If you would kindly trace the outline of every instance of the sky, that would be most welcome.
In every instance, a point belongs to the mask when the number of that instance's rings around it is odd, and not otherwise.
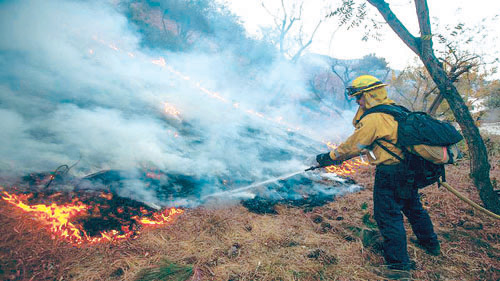
[[[366,42],[361,41],[362,33],[360,29],[355,30],[338,29],[335,21],[322,23],[308,51],[312,52],[327,55],[337,58],[351,59],[360,58],[365,55],[373,53],[380,57],[385,58],[391,68],[402,69],[406,66],[414,63],[416,56],[395,34],[384,22],[382,32],[383,36],[379,42],[373,39]],[[492,17],[500,13],[500,1],[482,0],[471,1],[463,0],[428,0],[433,32],[440,30],[434,27],[437,21],[442,28],[448,25],[455,25],[462,22],[471,27],[480,23],[483,18]],[[260,1],[232,0],[226,2],[234,13],[240,17],[249,33],[257,37],[262,36],[259,33],[260,27],[271,26],[273,22],[272,16],[261,6]],[[418,24],[413,1],[403,0],[387,1],[392,9],[413,35],[418,36]],[[332,11],[338,1],[308,0],[304,6],[304,24],[312,31],[320,16]],[[496,43],[500,34],[500,26],[497,18],[486,27],[488,36],[485,41],[480,41],[473,47],[493,58],[499,58]],[[264,0],[265,5],[272,14],[276,14],[276,8],[280,7],[280,0]],[[368,8],[375,14],[378,21],[382,23],[383,19],[373,7],[367,3]],[[334,2],[330,7],[325,6],[325,2],[329,3]]]

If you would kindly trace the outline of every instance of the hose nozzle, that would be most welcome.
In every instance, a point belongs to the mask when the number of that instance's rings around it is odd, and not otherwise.
[[[322,167],[319,165],[317,166],[312,166],[304,170],[305,171],[311,171]]]

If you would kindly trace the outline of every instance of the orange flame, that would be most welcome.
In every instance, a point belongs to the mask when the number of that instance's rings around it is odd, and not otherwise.
[[[350,160],[345,161],[339,166],[332,165],[332,166],[325,167],[325,170],[330,173],[336,173],[334,174],[345,176],[355,174],[360,167],[369,165],[369,163],[365,161],[360,157],[358,158],[354,158]],[[335,150],[338,146],[338,145],[330,142],[326,142],[327,147],[331,150]]]
[[[325,170],[330,173],[336,173],[334,174],[345,176],[355,174],[360,167],[362,166],[366,166],[369,164],[366,162],[359,158],[355,158],[355,159],[348,160],[343,162],[342,165],[338,166],[333,165],[331,166],[325,167]]]
[[[12,195],[4,191],[2,198],[8,202],[18,207],[27,212],[34,212],[38,218],[48,223],[50,231],[57,234],[66,239],[73,240],[71,242],[82,241],[83,239],[81,232],[74,224],[69,221],[70,218],[85,214],[89,207],[81,202],[76,202],[72,204],[66,204],[59,206],[54,203],[50,205],[45,205],[41,204],[30,206],[22,202],[20,196],[12,194]]]
[[[69,242],[74,245],[79,245],[85,243],[92,244],[107,241],[116,241],[126,239],[140,232],[130,230],[130,225],[123,225],[121,231],[117,230],[104,231],[97,237],[90,237],[82,227],[83,226],[73,224],[70,220],[88,215],[87,211],[92,207],[81,202],[76,199],[71,203],[59,205],[53,203],[49,205],[40,204],[34,205],[28,205],[22,201],[28,199],[31,195],[16,195],[3,191],[2,199],[26,212],[31,212],[39,220],[47,224],[53,239],[59,237]],[[152,214],[152,218],[135,216],[132,218],[142,225],[163,225],[171,223],[176,217],[184,212],[184,210],[175,208],[171,208],[160,212]],[[141,212],[146,215],[148,211],[141,208]],[[123,208],[119,208],[123,213]]]
[[[153,214],[153,219],[147,218],[140,218],[136,216],[132,217],[134,219],[140,223],[144,225],[160,225],[172,222],[175,218],[178,215],[182,214],[184,211],[180,209],[172,208],[168,209],[167,209],[162,212],[156,213]]]
[[[345,161],[341,166],[331,166],[326,168],[327,171],[336,173],[339,175],[347,175],[355,173],[355,170],[361,166],[369,165],[365,161],[358,159]],[[248,114],[269,120],[273,122],[281,125],[286,127],[286,131],[290,132],[299,131],[304,131],[304,129],[287,123],[283,121],[283,117],[279,117],[275,119],[270,118],[265,116],[261,113],[250,109],[246,110],[242,108],[240,104],[234,101],[232,105],[235,108],[242,110]],[[178,77],[183,79],[187,81],[191,81],[191,78],[173,68],[172,66],[168,65],[163,57],[159,57],[159,58],[150,62],[157,65],[163,68],[166,68],[170,73],[174,74]],[[204,87],[198,82],[191,82],[196,87],[202,92],[213,98],[215,98],[225,103],[229,102],[218,93],[210,90]],[[328,141],[327,146],[333,150],[338,146]],[[97,37],[93,37],[93,39],[100,42],[104,44],[104,40],[98,40]],[[113,49],[118,50],[113,44],[108,45]],[[172,114],[166,110],[168,114]]]
[[[175,69],[171,66],[167,64],[166,60],[162,56],[157,59],[152,59],[150,62],[163,68],[168,70],[169,72],[186,81],[190,81],[191,85],[199,89],[199,90],[212,98],[217,99],[222,102],[227,103],[230,102],[220,94],[218,92],[212,91],[204,87],[198,82],[192,81],[190,77]],[[272,118],[266,117],[261,113],[250,110],[242,110],[247,113],[256,116],[260,118],[264,118],[275,123],[287,127],[287,132],[298,131],[303,131],[303,129],[299,127],[283,122],[281,117],[278,118],[278,120]],[[123,51],[118,47],[113,43],[107,43],[103,40],[94,35],[92,36],[93,40],[101,43],[116,51]],[[240,103],[233,103],[233,108],[240,108]],[[130,57],[134,58],[135,56],[132,52],[126,52]]]
[[[165,113],[166,113],[176,118],[179,118],[180,120],[180,111],[174,106],[168,103],[164,103],[164,109]]]

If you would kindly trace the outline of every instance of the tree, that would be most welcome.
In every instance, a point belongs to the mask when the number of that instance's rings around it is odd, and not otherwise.
[[[283,56],[287,56],[291,61],[295,62],[312,43],[316,33],[323,21],[323,17],[319,19],[312,31],[308,32],[305,31],[305,26],[301,23],[304,10],[304,1],[297,2],[291,1],[292,5],[289,9],[285,4],[285,0],[281,0],[281,8],[276,12],[272,12],[262,1],[261,5],[273,19],[275,27],[264,32],[271,36],[271,40],[275,45],[279,46],[279,51]],[[295,28],[294,32],[291,31]]]
[[[390,72],[390,68],[384,58],[379,58],[374,54],[370,54],[365,56],[361,59],[355,60],[350,60],[332,59],[331,68],[332,73],[336,76],[342,81],[343,85],[343,89],[347,88],[350,82],[358,76],[365,74],[369,74],[378,77],[383,81],[387,80],[387,76]],[[346,92],[344,90],[344,99],[345,103],[344,107],[349,106],[349,108],[352,104]]]
[[[496,110],[500,109],[500,80],[494,80],[490,85],[489,91],[489,95],[487,96],[486,103],[485,105],[492,110]]]
[[[468,145],[471,158],[471,176],[482,200],[486,207],[496,213],[500,213],[500,201],[497,194],[494,191],[490,179],[490,166],[486,147],[477,127],[466,104],[453,83],[453,78],[448,75],[442,62],[438,60],[434,52],[428,4],[426,0],[414,0],[418,20],[420,35],[418,37],[411,34],[390,8],[387,2],[383,0],[366,0],[377,9],[391,28],[399,37],[420,59],[428,71],[434,82],[435,82],[440,93],[447,101],[453,113],[456,120],[460,126],[463,134]]]
[[[449,120],[453,120],[452,113],[447,103],[435,102],[441,96],[437,90],[437,87],[424,66],[408,66],[396,76],[391,79],[390,85],[394,100],[408,108],[414,111],[425,111],[429,112],[433,115]],[[481,120],[496,108],[495,106],[489,106],[489,101],[495,94],[499,80],[489,81],[492,73],[476,66],[464,73],[454,82],[455,86],[461,94],[472,113],[474,120]]]
[[[485,206],[494,212],[500,213],[500,201],[492,186],[489,174],[490,166],[486,147],[467,105],[454,84],[460,75],[470,70],[472,64],[468,63],[462,64],[459,59],[463,56],[456,56],[457,60],[451,66],[444,60],[439,60],[435,53],[433,37],[438,34],[432,34],[427,0],[414,0],[420,36],[414,36],[399,19],[384,0],[365,0],[376,8],[385,21],[398,36],[420,59],[436,86],[436,90],[447,102],[455,118],[461,129],[469,149],[471,160],[471,176]],[[350,20],[357,26],[365,16],[364,3],[359,5],[355,10],[354,0],[342,0],[342,7],[331,13],[343,13],[346,24]],[[448,49],[459,50],[458,45]],[[431,111],[434,106],[437,110],[437,105],[431,105]],[[356,18],[355,14],[361,16]],[[433,103],[438,105],[438,101]]]
[[[435,91],[436,88],[434,83],[425,68],[421,66],[408,66],[396,76],[391,79],[390,85],[394,95],[394,100],[400,104],[414,111],[426,111],[428,107],[430,94]]]
[[[129,20],[135,25],[142,35],[142,44],[152,48],[167,49],[173,51],[190,51],[194,49],[203,52],[217,52],[230,46],[236,49],[245,49],[242,53],[248,53],[248,48],[254,48],[265,47],[263,43],[247,37],[246,32],[238,17],[231,12],[227,7],[213,0],[129,0],[121,2],[121,5]]]
[[[150,47],[157,47],[164,48],[175,51],[184,51],[190,48],[196,40],[203,34],[209,34],[213,32],[208,16],[212,14],[214,10],[210,0],[140,0],[138,1],[125,1],[122,3],[129,18],[139,29],[143,36],[143,42]]]

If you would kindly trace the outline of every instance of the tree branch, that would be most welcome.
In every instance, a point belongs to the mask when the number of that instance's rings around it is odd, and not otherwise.
[[[401,22],[389,7],[388,3],[383,0],[367,0],[370,4],[377,8],[380,13],[384,18],[385,20],[393,30],[402,40],[410,49],[418,55],[420,54],[417,37],[416,39]]]
[[[421,36],[421,43],[424,44],[430,44],[430,46],[432,46],[432,42],[431,38],[432,36],[431,32],[431,28],[429,16],[429,11],[427,3],[427,0],[415,0],[415,4],[419,25]]]
[[[316,26],[307,43],[301,46],[301,47],[295,55],[293,56],[292,61],[296,61],[301,55],[301,54],[312,42],[313,38],[315,35],[315,34],[322,22],[322,20],[320,20]],[[302,43],[301,41],[300,43]]]

